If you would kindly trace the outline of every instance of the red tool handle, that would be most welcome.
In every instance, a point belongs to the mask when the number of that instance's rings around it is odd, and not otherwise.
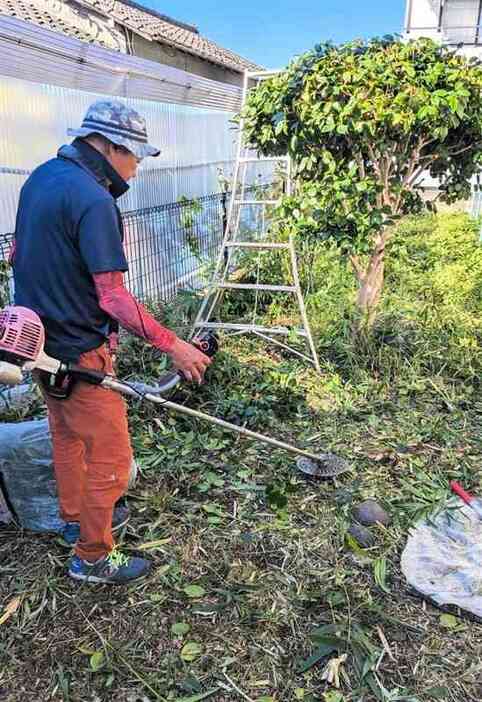
[[[470,505],[470,503],[474,500],[474,496],[470,494],[456,481],[451,481],[450,486],[451,490],[461,498],[465,503]]]

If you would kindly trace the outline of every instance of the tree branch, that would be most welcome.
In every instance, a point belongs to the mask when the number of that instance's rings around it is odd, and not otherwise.
[[[411,190],[414,184],[418,178],[426,169],[428,165],[436,160],[437,156],[432,154],[425,156],[421,156],[422,149],[436,140],[435,139],[425,140],[420,139],[417,145],[412,151],[408,166],[407,171],[402,181],[400,193],[398,195],[393,210],[394,214],[398,214],[402,199],[404,190]]]
[[[426,165],[422,165],[418,169],[414,171],[409,181],[406,182],[405,186],[407,189],[411,189],[411,188],[417,179],[426,169]]]
[[[355,159],[359,169],[361,179],[365,179],[366,175],[366,171],[364,161],[362,156],[359,152],[355,152]]]
[[[476,144],[472,144],[470,145],[462,148],[454,152],[450,151],[450,156],[456,156],[467,151],[471,149],[475,149],[479,146]]]
[[[388,238],[388,229],[386,229],[379,234],[375,240],[375,245],[373,250],[370,255],[370,259],[368,268],[366,273],[366,277],[370,277],[375,267],[377,267],[382,259]]]
[[[354,271],[359,282],[362,283],[365,275],[359,257],[356,255],[351,255],[349,258]]]
[[[395,204],[393,208],[393,213],[397,215],[402,200],[403,192],[407,187],[408,184],[416,171],[416,161],[412,153],[412,157],[409,162],[408,171],[404,177],[401,183],[401,187],[396,199]],[[424,170],[422,167],[422,171]]]
[[[375,154],[374,150],[371,144],[367,144],[367,149],[374,169],[379,178],[381,174],[380,171],[379,157]]]
[[[389,152],[384,159],[385,164],[383,182],[384,180],[384,204],[391,207],[390,187],[389,183],[392,167],[393,153]]]
[[[437,142],[437,138],[431,138],[433,139],[428,139],[425,141],[424,141],[420,139],[419,144],[420,151],[424,148],[430,144],[435,142],[436,140]]]

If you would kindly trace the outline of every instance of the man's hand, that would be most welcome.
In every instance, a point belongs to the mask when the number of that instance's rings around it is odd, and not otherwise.
[[[182,372],[185,377],[188,381],[196,381],[199,385],[202,381],[206,370],[211,363],[211,359],[193,345],[176,337],[173,347],[168,353],[175,367]]]

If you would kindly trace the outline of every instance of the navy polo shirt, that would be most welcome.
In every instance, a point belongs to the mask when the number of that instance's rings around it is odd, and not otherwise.
[[[57,359],[76,362],[81,354],[98,347],[105,342],[113,321],[99,306],[92,274],[115,271],[126,271],[128,267],[123,248],[122,220],[114,198],[127,190],[128,186],[100,153],[84,141],[76,140],[72,145],[61,148],[57,157],[43,164],[32,173],[22,188],[18,209],[15,234],[16,247],[13,265],[15,290],[15,304],[32,309],[40,316],[46,331],[45,352]]]

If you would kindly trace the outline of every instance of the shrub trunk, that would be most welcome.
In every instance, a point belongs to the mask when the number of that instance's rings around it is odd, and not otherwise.
[[[359,285],[356,304],[360,313],[360,320],[356,330],[366,329],[370,329],[375,321],[383,287],[384,277],[385,235],[384,233],[377,240],[373,251],[365,268],[362,267],[358,257],[352,256],[351,260]]]

